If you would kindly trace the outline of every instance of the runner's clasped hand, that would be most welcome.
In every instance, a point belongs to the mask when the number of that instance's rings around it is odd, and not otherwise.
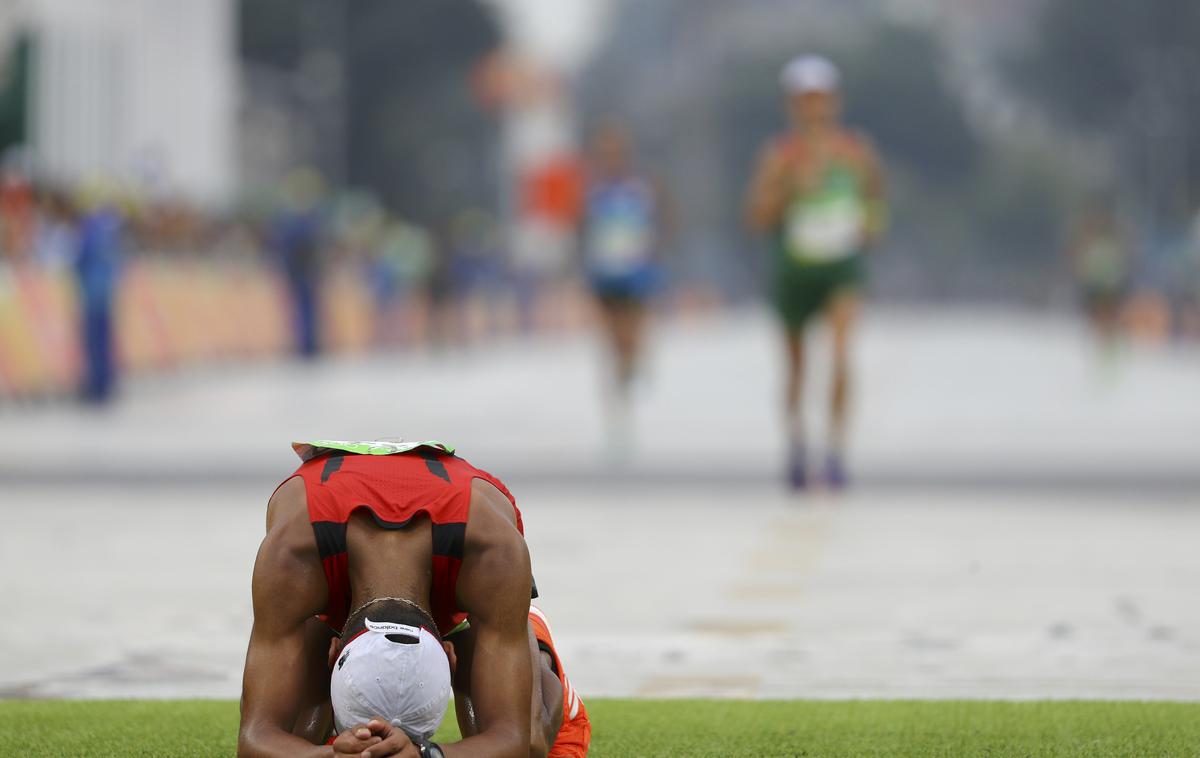
[[[385,758],[391,756],[398,758],[421,758],[420,752],[404,732],[381,719],[373,719],[367,723],[355,726],[342,732],[333,742],[334,753],[338,756],[354,756],[358,758]]]

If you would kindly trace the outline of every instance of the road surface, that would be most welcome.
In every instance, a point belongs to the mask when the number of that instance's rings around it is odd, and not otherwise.
[[[1200,550],[1200,354],[1163,348],[1132,347],[1113,371],[1099,366],[1073,322],[995,310],[874,310],[863,331],[853,463],[858,485],[845,495],[793,495],[782,489],[778,358],[772,324],[755,311],[660,326],[639,396],[631,451],[615,458],[607,442],[599,356],[593,341],[577,337],[503,342],[468,351],[347,358],[321,363],[229,367],[135,382],[115,408],[93,412],[65,406],[0,413],[0,589],[8,621],[0,629],[0,697],[236,697],[250,620],[249,575],[270,491],[295,465],[290,439],[386,437],[440,438],[511,483],[525,514],[535,573],[573,682],[590,695],[778,697],[1082,697],[1200,699]],[[814,396],[824,392],[820,363],[812,368]]]

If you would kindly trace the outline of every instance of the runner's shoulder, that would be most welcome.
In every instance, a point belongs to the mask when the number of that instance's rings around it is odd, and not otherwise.
[[[760,168],[772,168],[777,169],[784,164],[793,164],[799,160],[804,149],[793,136],[787,133],[782,133],[769,138],[763,143],[758,155],[758,164]]]
[[[802,151],[803,147],[799,140],[791,132],[785,132],[776,135],[768,139],[764,147],[764,154],[779,158],[794,158]]]
[[[285,525],[295,520],[301,515],[307,516],[307,498],[305,485],[301,476],[293,475],[279,485],[268,500],[266,524],[268,531]]]
[[[857,160],[864,162],[875,162],[879,159],[874,141],[863,131],[851,128],[847,128],[841,132],[841,143],[843,149]]]

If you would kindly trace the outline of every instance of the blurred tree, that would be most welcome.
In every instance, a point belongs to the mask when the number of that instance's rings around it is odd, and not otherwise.
[[[34,62],[33,43],[27,35],[15,36],[12,46],[6,52],[5,59],[0,60],[0,153],[10,147],[24,144],[28,136],[29,88],[32,67]]]
[[[1036,151],[995,148],[980,167],[980,176],[973,189],[971,204],[975,212],[973,220],[976,235],[985,247],[1001,253],[1010,262],[1023,267],[1037,267],[1053,260],[1058,253],[1059,237],[1062,231],[1062,213],[1070,190],[1068,177],[1058,170],[1051,158]]]
[[[286,69],[296,67],[304,50],[304,40],[297,6],[302,4],[304,0],[243,0],[239,3],[238,12],[240,50],[243,57],[255,62]]]
[[[1137,2],[1098,2],[1094,0],[1052,0],[1043,9],[1034,43],[1011,63],[1013,77],[1026,91],[1040,99],[1053,112],[1079,126],[1092,129],[1116,126],[1138,103],[1151,79],[1170,78],[1185,71],[1169,70],[1178,66],[1186,66],[1195,82],[1196,55],[1200,48],[1200,4],[1192,0],[1141,0]]]
[[[484,119],[473,102],[468,83],[473,64],[499,44],[499,31],[493,18],[474,0],[359,0],[354,3],[348,31],[350,42],[348,59],[350,132],[349,157],[350,178],[358,183],[380,189],[389,203],[428,223],[439,222],[466,203],[491,204],[495,198],[494,154],[495,128]]]
[[[301,98],[305,105],[300,116],[314,123],[323,143],[317,151],[326,155],[322,168],[336,180],[377,191],[391,209],[425,223],[440,224],[451,212],[468,204],[491,204],[495,195],[494,158],[496,130],[473,105],[468,76],[475,62],[499,45],[500,33],[491,13],[477,0],[357,0],[330,4],[327,0],[241,0],[241,50],[246,60],[291,71],[301,92],[312,89],[319,97]],[[325,109],[339,109],[332,119]]]
[[[1008,69],[1020,89],[1069,126],[1110,139],[1120,172],[1137,195],[1136,204],[1153,213],[1160,221],[1191,212],[1200,193],[1200,4],[1194,0],[1141,0],[1137,2],[1097,2],[1093,0],[1049,0],[1036,26],[1038,32],[1030,46],[1014,55]]]
[[[969,175],[979,156],[979,146],[967,123],[961,102],[947,84],[948,65],[940,42],[929,29],[888,24],[877,27],[863,42],[842,53],[846,87],[846,108],[849,121],[865,126],[891,161],[902,161],[907,168],[935,182],[960,182]]]

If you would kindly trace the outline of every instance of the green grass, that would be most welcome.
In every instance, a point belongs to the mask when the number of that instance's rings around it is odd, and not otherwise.
[[[695,758],[703,756],[933,756],[955,758],[974,756],[1092,756],[1108,758],[1200,757],[1200,703],[1072,702],[872,701],[833,702],[787,701],[774,702],[655,700],[597,700],[589,703],[593,726],[593,758],[664,756]],[[233,755],[238,716],[236,703],[219,701],[0,701],[0,756],[85,756],[92,758],[139,756],[200,758]]]

